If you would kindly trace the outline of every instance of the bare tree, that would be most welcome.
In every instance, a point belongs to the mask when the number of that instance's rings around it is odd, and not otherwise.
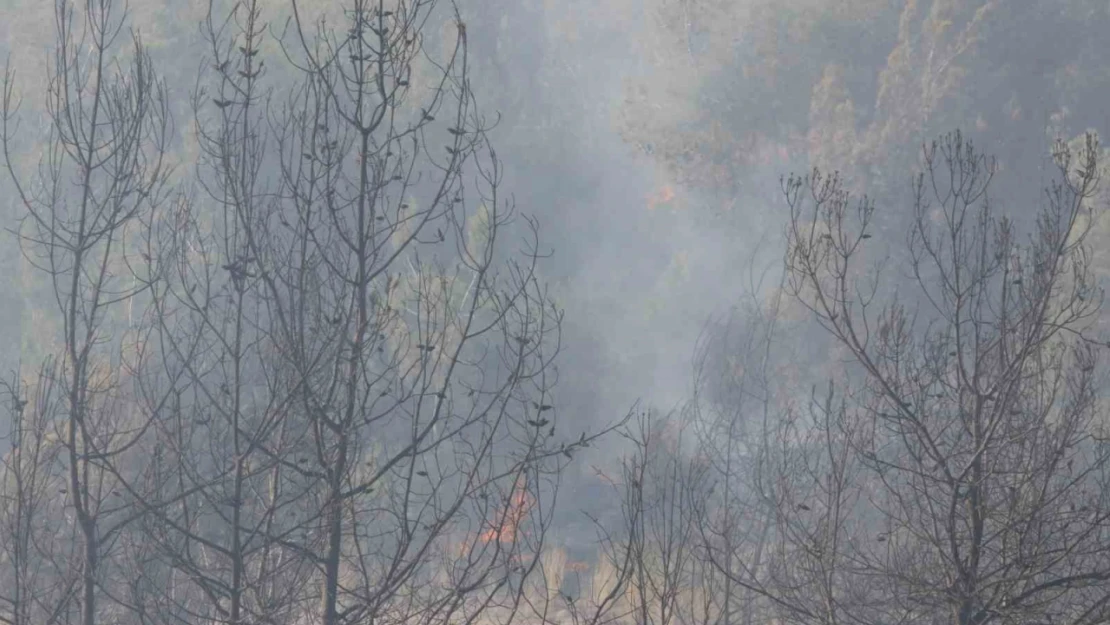
[[[62,449],[53,429],[60,399],[50,383],[52,363],[47,362],[38,371],[37,380],[41,382],[32,388],[18,379],[5,381],[1,387],[9,402],[9,434],[4,438],[7,448],[0,463],[0,565],[0,621],[9,625],[59,622],[77,587],[74,579],[52,566],[59,554],[53,536],[64,528],[59,519],[62,507],[59,498],[53,494],[66,483],[56,470]]]
[[[760,487],[777,455],[771,436],[792,412],[792,400],[783,392],[799,381],[783,362],[790,361],[789,346],[780,337],[791,329],[781,317],[782,298],[781,285],[764,300],[762,280],[752,280],[742,308],[735,308],[721,320],[708,324],[696,351],[694,393],[686,419],[696,435],[698,454],[706,464],[707,479],[714,487],[697,504],[697,523],[701,543],[699,557],[711,572],[716,623],[742,622],[748,625],[768,616],[766,598],[760,593],[774,559],[772,539],[775,535],[776,505]]]
[[[712,587],[716,576],[701,550],[696,518],[709,489],[705,456],[690,453],[690,437],[684,437],[684,422],[676,415],[661,417],[644,410],[622,434],[631,447],[620,463],[620,474],[609,479],[621,505],[617,515],[592,518],[598,532],[598,560],[588,581],[577,575],[563,587],[562,580],[554,579],[557,599],[549,602],[559,608],[553,616],[544,611],[542,622],[572,622],[587,625],[626,623],[669,625],[673,623],[696,624],[719,622],[720,605]]]
[[[308,482],[287,479],[285,465],[305,461],[288,421],[291,380],[271,339],[265,294],[250,255],[248,237],[263,237],[255,217],[267,194],[265,168],[277,164],[266,156],[264,57],[259,56],[265,36],[258,2],[234,2],[225,15],[211,2],[200,31],[212,55],[203,61],[193,101],[194,130],[200,149],[196,179],[202,193],[179,203],[151,226],[148,238],[156,243],[147,259],[161,278],[151,289],[153,317],[162,347],[160,374],[145,372],[139,388],[148,406],[158,406],[165,417],[158,422],[158,468],[147,476],[155,496],[137,502],[148,516],[144,535],[155,550],[151,557],[167,569],[168,583],[154,589],[152,618],[168,621],[202,619],[207,622],[293,622],[311,566],[294,538],[308,520]]]
[[[3,140],[8,167],[27,212],[20,233],[26,256],[51,278],[62,324],[58,366],[46,368],[34,388],[60,392],[18,424],[19,450],[7,467],[16,489],[8,515],[19,538],[49,532],[64,537],[35,550],[52,579],[43,586],[24,546],[13,544],[11,622],[81,621],[291,623],[318,619],[330,625],[378,620],[437,623],[517,619],[541,560],[562,468],[599,434],[565,431],[552,397],[562,317],[537,276],[542,254],[535,219],[519,219],[501,191],[502,170],[467,79],[467,32],[458,15],[436,17],[435,1],[352,2],[343,9],[348,28],[339,35],[321,20],[314,36],[300,4],[293,2],[292,30],[279,37],[289,70],[303,78],[273,101],[264,85],[264,31],[257,2],[236,2],[222,22],[213,3],[202,31],[213,53],[194,97],[200,193],[170,195],[164,157],[170,129],[165,96],[136,35],[129,73],[113,72],[124,16],[107,0],[89,3],[83,13],[58,0],[58,54],[48,101],[53,130],[39,175],[27,184],[11,154],[15,102],[10,72],[5,83]],[[52,525],[32,526],[27,519],[44,500],[63,511]],[[453,40],[445,49],[425,41],[429,24],[447,25]],[[24,427],[53,429],[57,450],[23,436]],[[78,44],[73,22],[84,18],[88,44]],[[45,486],[57,482],[62,496],[43,499]]]
[[[124,326],[120,306],[144,288],[146,280],[128,280],[130,253],[135,250],[133,232],[165,198],[168,170],[163,163],[170,131],[165,92],[137,35],[125,60],[120,60],[118,46],[126,16],[109,0],[86,2],[81,10],[64,0],[55,3],[57,38],[46,103],[51,128],[37,176],[27,179],[18,171],[11,152],[16,108],[11,71],[5,77],[3,140],[6,164],[25,212],[19,232],[26,258],[50,280],[62,327],[56,366],[43,371],[56,377],[39,383],[52,385],[66,397],[53,425],[60,436],[66,481],[65,517],[76,534],[72,561],[54,563],[58,571],[73,570],[79,577],[79,621],[91,625],[99,618],[97,599],[110,596],[103,591],[117,538],[133,517],[129,505],[117,498],[122,466],[131,471],[139,461],[135,453],[153,415],[137,410],[126,394],[129,373],[145,356],[143,337]]]
[[[1104,442],[1096,343],[1086,334],[1101,307],[1101,292],[1094,284],[1085,236],[1101,210],[1090,203],[1098,180],[1098,143],[1090,133],[1078,151],[1058,140],[1053,153],[1061,178],[1049,188],[1027,244],[1021,244],[1015,219],[1000,215],[988,192],[994,166],[957,132],[924,148],[926,172],[913,179],[912,223],[906,242],[909,272],[899,285],[884,280],[880,270],[865,276],[860,259],[880,257],[868,228],[875,208],[865,197],[853,207],[837,176],[792,177],[783,185],[791,210],[787,264],[790,289],[848,354],[854,367],[815,404],[814,420],[779,430],[780,468],[769,488],[778,509],[778,564],[769,593],[793,621],[816,623],[1100,623],[1110,615],[1110,542],[1106,541],[1110,507],[1106,500],[1110,450]],[[894,297],[875,311],[878,291],[891,288]]]
[[[193,594],[176,608],[229,622],[313,618],[331,624],[370,620],[469,622],[492,610],[511,621],[524,597],[525,580],[537,569],[559,468],[592,436],[561,433],[551,397],[561,317],[535,275],[540,252],[535,221],[524,219],[525,249],[511,255],[502,241],[513,226],[513,206],[499,195],[502,167],[486,136],[488,125],[476,111],[467,78],[465,24],[453,21],[454,45],[437,64],[423,42],[436,2],[355,3],[343,7],[347,30],[333,31],[321,19],[315,36],[300,3],[293,3],[292,31],[281,40],[291,65],[304,79],[258,122],[264,103],[256,4],[235,4],[240,33],[225,44],[211,13],[206,31],[213,48],[218,88],[197,99],[215,118],[198,124],[209,173],[204,188],[216,211],[206,216],[202,202],[179,215],[164,246],[179,269],[156,295],[165,335],[173,347],[173,372],[151,397],[174,396],[177,423],[163,429],[178,481],[175,506],[151,499],[149,518],[167,521],[158,539],[167,562],[188,578]],[[194,442],[201,432],[220,435],[201,463]],[[281,174],[275,182],[260,175],[266,164]]]

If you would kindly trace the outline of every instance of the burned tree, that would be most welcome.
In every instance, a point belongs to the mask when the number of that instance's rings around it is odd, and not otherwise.
[[[584,625],[707,623],[719,622],[721,612],[713,581],[720,578],[705,559],[697,529],[698,513],[710,487],[705,456],[689,454],[690,438],[683,439],[684,422],[676,415],[660,416],[643,410],[621,434],[629,446],[614,476],[603,473],[598,476],[611,484],[618,506],[603,517],[591,517],[598,534],[598,558],[589,577],[577,573],[572,579],[547,580],[552,591],[546,601],[535,602],[541,622],[569,622]]]
[[[273,118],[281,173],[280,202],[256,216],[246,242],[265,290],[274,341],[294,386],[293,405],[307,463],[289,463],[288,470],[313,483],[320,513],[307,532],[318,541],[308,548],[319,570],[319,618],[328,625],[359,619],[470,619],[493,606],[514,613],[522,578],[536,565],[538,553],[523,540],[527,500],[541,498],[545,472],[566,448],[554,444],[562,435],[549,399],[560,317],[535,277],[540,252],[534,221],[525,220],[523,255],[507,255],[501,240],[509,231],[513,209],[500,194],[501,166],[487,137],[488,125],[476,109],[467,76],[467,31],[462,21],[447,22],[452,33],[440,63],[427,62],[424,27],[434,15],[435,2],[356,3],[345,7],[346,30],[334,32],[321,21],[314,36],[298,3],[294,3],[295,56],[305,78]]]
[[[767,490],[778,504],[776,566],[771,583],[761,586],[794,622],[925,623],[1095,623],[1105,621],[1110,610],[1107,481],[1110,453],[1102,433],[1105,426],[1098,344],[1090,334],[1101,307],[1101,292],[1094,283],[1086,237],[1101,208],[1093,205],[1100,154],[1092,134],[1077,150],[1058,140],[1053,155],[1061,177],[1048,189],[1027,244],[1019,235],[1020,215],[1004,216],[988,194],[994,166],[957,132],[924,148],[926,172],[913,179],[912,220],[905,246],[908,269],[900,285],[880,271],[864,276],[863,258],[879,259],[869,226],[876,207],[865,198],[854,204],[835,176],[790,177],[784,187],[791,210],[787,262],[790,289],[850,357],[848,374],[815,403],[814,419],[782,434],[781,469]],[[893,295],[876,311],[879,291],[888,289]]]
[[[298,2],[279,46],[296,81],[272,89],[261,84],[276,57],[265,53],[258,5],[238,2],[223,22],[211,10],[205,29],[213,53],[209,81],[195,99],[205,195],[166,216],[155,261],[164,277],[152,290],[167,374],[145,378],[150,398],[169,397],[160,426],[160,496],[141,503],[161,560],[181,580],[167,604],[177,613],[224,621],[319,619],[328,625],[369,620],[471,620],[488,611],[513,619],[543,547],[557,471],[591,436],[563,431],[551,398],[562,313],[550,301],[535,272],[541,256],[536,221],[519,217],[500,192],[502,167],[487,136],[489,123],[477,112],[467,76],[466,25],[435,10],[437,2],[356,3],[343,6],[344,31],[311,20]],[[426,27],[438,21],[452,33],[445,50],[426,45]],[[523,235],[523,248],[514,254],[508,234]]]
[[[595,435],[566,430],[553,397],[562,315],[537,277],[543,255],[536,220],[518,214],[502,190],[502,166],[487,135],[492,125],[477,109],[468,76],[466,25],[430,0],[344,3],[338,32],[294,2],[285,32],[266,31],[257,2],[233,2],[224,14],[212,3],[202,31],[211,52],[193,98],[197,185],[171,195],[165,157],[171,131],[165,94],[136,36],[129,73],[112,74],[123,15],[107,0],[77,10],[59,1],[57,62],[49,96],[52,132],[38,177],[27,183],[11,150],[16,103],[9,79],[5,84],[4,148],[26,215],[20,233],[27,257],[50,277],[62,327],[56,360],[31,387],[42,398],[13,431],[19,452],[7,457],[2,493],[15,497],[1,520],[31,539],[54,525],[29,525],[27,515],[50,508],[63,539],[34,547],[4,543],[14,558],[0,575],[18,585],[1,593],[13,622],[82,621],[285,623],[319,620],[329,625],[373,621],[469,622],[488,617],[507,623],[519,616],[544,548],[560,471]],[[79,47],[72,26],[75,16],[86,19],[88,46]],[[29,586],[41,564],[51,584]]]
[[[157,422],[157,468],[147,474],[153,496],[137,500],[144,514],[143,536],[167,583],[154,585],[147,599],[151,620],[163,622],[198,619],[208,622],[292,622],[301,613],[312,562],[304,556],[311,543],[301,540],[313,512],[308,481],[288,478],[286,465],[304,463],[305,450],[296,448],[297,429],[291,420],[291,390],[296,384],[281,363],[269,326],[266,295],[248,239],[267,237],[257,218],[269,190],[265,168],[276,165],[266,154],[269,139],[265,119],[268,89],[261,48],[266,38],[262,12],[257,2],[234,2],[225,14],[211,2],[200,30],[210,55],[203,63],[193,99],[194,131],[199,150],[195,176],[201,192],[176,204],[150,227],[149,238],[157,243],[147,261],[162,277],[150,288],[152,316],[162,350],[159,370],[146,372],[139,382],[140,397],[164,416]]]
[[[10,407],[8,434],[2,439],[5,447],[0,464],[0,589],[0,621],[8,625],[25,625],[57,622],[63,615],[77,586],[76,579],[68,575],[61,556],[65,548],[48,538],[63,531],[64,504],[55,494],[66,486],[65,477],[55,470],[63,449],[54,430],[60,399],[53,384],[41,383],[30,386],[17,378],[0,384]],[[47,361],[37,373],[36,380],[53,379],[52,363]]]
[[[5,74],[3,132],[4,158],[23,212],[18,233],[26,259],[48,280],[60,328],[46,352],[57,351],[54,362],[32,386],[51,386],[61,399],[47,418],[59,442],[61,463],[50,468],[65,480],[57,495],[64,509],[53,568],[63,576],[52,584],[74,584],[78,592],[58,595],[54,617],[90,625],[125,608],[111,575],[120,537],[135,516],[119,490],[145,466],[139,450],[155,415],[140,408],[129,395],[133,371],[142,367],[147,354],[143,326],[129,323],[122,306],[144,290],[151,277],[138,272],[138,231],[166,198],[168,169],[164,160],[171,131],[166,95],[137,34],[128,55],[120,50],[126,16],[109,0],[89,2],[80,7],[61,0],[54,5],[57,37],[46,97],[49,132],[36,175],[26,177],[12,151],[17,103],[11,71]]]

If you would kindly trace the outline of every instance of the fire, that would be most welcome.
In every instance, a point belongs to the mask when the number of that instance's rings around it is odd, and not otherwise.
[[[675,193],[674,188],[670,185],[665,185],[656,192],[648,195],[647,200],[649,210],[653,210],[657,205],[669,202],[675,198]]]
[[[503,543],[511,543],[515,541],[519,530],[519,526],[524,519],[534,503],[533,499],[525,489],[518,478],[517,484],[514,484],[513,493],[510,497],[508,506],[495,519],[497,525],[479,534],[479,540],[484,543],[495,541]]]

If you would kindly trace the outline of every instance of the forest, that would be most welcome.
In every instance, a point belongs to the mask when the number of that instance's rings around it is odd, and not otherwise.
[[[6,66],[0,84],[0,223],[0,625],[1098,625],[1110,623],[1110,376],[1104,282],[1110,277],[1105,95],[1110,93],[1110,6],[1090,0],[1008,4],[995,0],[208,0],[8,0],[0,10]]]

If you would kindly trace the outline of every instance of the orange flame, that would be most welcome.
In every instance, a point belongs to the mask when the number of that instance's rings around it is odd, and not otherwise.
[[[647,200],[649,210],[653,210],[657,205],[669,202],[675,198],[675,192],[672,186],[666,185],[656,192],[648,195]]]
[[[497,516],[498,524],[479,534],[479,540],[484,543],[495,541],[503,543],[511,543],[515,541],[518,534],[520,524],[525,518],[534,503],[533,499],[520,483],[520,479],[514,486],[513,493],[510,498],[508,506]]]

